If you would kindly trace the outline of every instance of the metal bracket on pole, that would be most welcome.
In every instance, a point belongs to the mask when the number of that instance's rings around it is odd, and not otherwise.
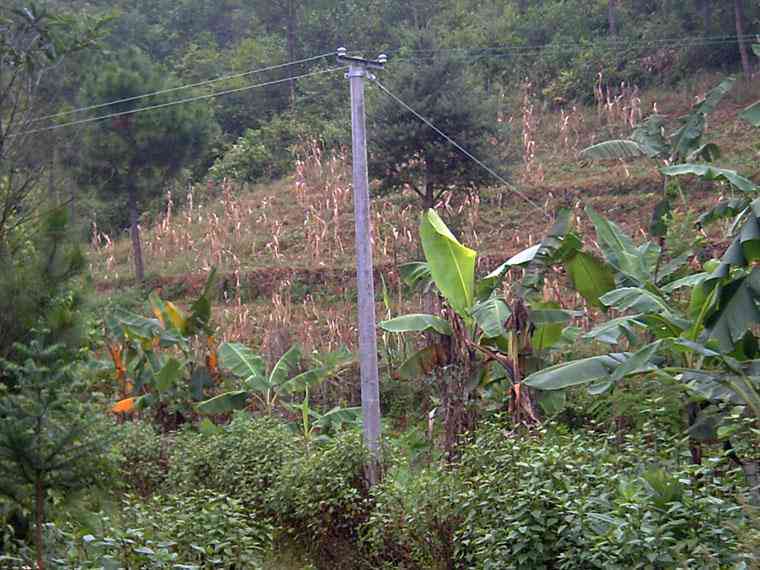
[[[376,60],[371,60],[347,55],[347,51],[345,47],[341,47],[337,49],[337,61],[344,64],[355,65],[366,68],[379,69],[383,69],[384,65],[387,61],[387,55],[381,53]]]

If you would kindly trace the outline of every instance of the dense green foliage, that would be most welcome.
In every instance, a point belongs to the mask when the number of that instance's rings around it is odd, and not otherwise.
[[[756,175],[720,166],[720,149],[706,138],[707,118],[722,118],[717,105],[742,82],[731,77],[719,82],[682,117],[625,117],[631,136],[592,145],[579,155],[587,161],[649,158],[664,162],[648,240],[624,230],[597,207],[559,209],[547,234],[491,271],[492,252],[473,230],[460,240],[459,222],[491,177],[371,81],[367,82],[373,189],[417,192],[423,203],[418,240],[425,260],[398,267],[398,303],[383,280],[387,355],[383,363],[385,419],[382,481],[368,484],[354,356],[310,336],[310,352],[275,338],[292,301],[273,292],[265,339],[247,339],[244,325],[228,331],[231,290],[242,315],[245,259],[218,286],[214,269],[190,300],[139,289],[128,307],[113,299],[96,312],[86,307],[81,289],[86,264],[70,228],[94,221],[109,232],[130,226],[137,278],[143,281],[139,231],[166,190],[214,188],[224,179],[253,183],[286,176],[299,166],[297,203],[285,204],[325,223],[314,250],[331,229],[314,202],[326,201],[338,242],[341,202],[351,194],[342,178],[330,187],[330,197],[307,195],[309,167],[323,179],[342,176],[338,166],[295,162],[302,149],[337,150],[349,141],[346,80],[330,60],[339,44],[367,56],[390,54],[378,81],[498,171],[507,174],[516,155],[517,106],[523,104],[523,152],[530,154],[530,107],[516,93],[534,93],[547,110],[595,102],[599,110],[628,88],[685,81],[696,69],[752,72],[749,36],[759,30],[760,8],[752,2],[565,0],[478,2],[469,0],[351,1],[51,0],[37,5],[16,0],[0,9],[0,359],[0,566],[48,568],[269,568],[283,552],[297,556],[301,567],[434,569],[749,568],[758,557],[760,374],[760,201]],[[224,182],[224,214],[237,223],[269,224],[270,202],[239,215]],[[709,211],[695,212],[689,196],[695,181],[725,198]],[[692,220],[702,228],[725,221],[725,241],[699,251],[715,234],[697,235]],[[444,191],[466,191],[474,199],[434,211]],[[758,126],[757,102],[737,113],[741,132]],[[192,232],[175,232],[166,213],[166,240],[192,241]],[[198,218],[211,217],[204,195],[195,206]],[[279,247],[280,220],[274,220],[271,248]],[[82,119],[81,129],[43,130]],[[421,291],[426,312],[408,312]],[[222,299],[225,325],[211,310]],[[214,220],[219,235],[228,219]]]

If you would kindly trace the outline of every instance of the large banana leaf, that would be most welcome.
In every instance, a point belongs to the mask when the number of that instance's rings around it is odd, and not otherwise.
[[[583,336],[584,339],[594,340],[608,344],[615,344],[619,342],[621,335],[630,341],[635,342],[636,337],[633,326],[643,326],[640,320],[641,314],[632,315],[615,318],[607,321],[597,326]]]
[[[484,301],[480,301],[473,306],[471,313],[486,338],[494,338],[506,334],[505,325],[506,320],[510,317],[511,311],[507,304],[501,299],[495,296],[492,296]]]
[[[504,272],[509,268],[515,266],[523,265],[533,260],[541,247],[541,244],[539,243],[524,250],[516,254],[509,259],[486,276],[485,279],[501,277]]]
[[[582,150],[579,156],[585,160],[629,160],[648,156],[647,152],[637,142],[627,139],[616,139],[595,144]]]
[[[683,126],[675,132],[672,138],[672,158],[679,162],[684,160],[698,147],[705,128],[705,117],[714,111],[720,102],[731,89],[736,81],[733,77],[724,80],[706,94],[705,98],[694,106],[688,115],[681,118]]]
[[[426,347],[411,355],[399,368],[398,372],[401,379],[408,380],[413,380],[430,374],[437,368],[446,364],[447,358],[447,352],[443,345],[437,343]]]
[[[397,317],[380,322],[378,326],[388,332],[395,333],[424,332],[432,330],[443,335],[451,335],[452,331],[450,325],[445,319],[429,314],[410,314]]]
[[[432,277],[441,294],[445,297],[453,309],[462,317],[469,318],[469,310],[474,302],[476,252],[464,246],[457,240],[434,210],[430,209],[423,214],[420,230],[422,244]]]
[[[584,252],[577,252],[566,264],[567,270],[574,287],[589,304],[602,307],[600,297],[616,287],[614,276],[609,266],[591,254]]]
[[[156,389],[160,392],[164,392],[175,386],[182,376],[183,365],[176,358],[170,358],[158,372],[155,376],[155,381]]]
[[[404,283],[411,287],[416,287],[418,284],[427,282],[431,279],[430,268],[426,262],[409,262],[399,266],[399,273],[400,277]]]
[[[248,391],[236,391],[224,393],[203,402],[197,404],[196,408],[199,413],[206,415],[210,415],[228,413],[234,410],[244,409],[247,404],[249,393]]]
[[[650,158],[667,157],[670,152],[670,146],[663,134],[663,129],[666,117],[662,115],[655,114],[650,116],[634,129],[631,136],[631,140],[637,143],[642,151]]]
[[[741,197],[721,201],[709,210],[700,215],[697,221],[697,225],[701,227],[705,226],[715,221],[729,217],[735,217],[740,215],[748,208],[750,203],[747,198]]]
[[[754,268],[750,275],[734,280],[720,290],[718,306],[717,311],[707,320],[708,338],[717,340],[722,352],[727,353],[733,351],[735,346],[754,325],[760,323],[760,311],[757,307],[756,300],[760,295],[760,268]]]
[[[279,385],[279,390],[287,393],[291,393],[303,392],[307,389],[311,389],[319,385],[328,379],[334,376],[341,370],[350,364],[354,359],[352,354],[346,350],[340,350],[322,356],[322,361],[318,366],[304,372],[293,377]]]
[[[756,261],[760,260],[760,208],[760,199],[756,199],[751,204],[750,210],[740,231],[722,257],[719,265],[704,283],[705,289],[710,289],[719,281],[729,277],[732,267],[747,267]]]
[[[528,376],[523,383],[533,388],[541,390],[559,390],[574,386],[610,380],[612,372],[630,357],[631,353],[613,353],[606,355],[594,356],[556,365],[536,372]],[[651,369],[648,365],[647,370]]]
[[[193,335],[202,332],[211,334],[210,326],[211,314],[211,301],[212,289],[216,279],[217,271],[214,267],[210,273],[205,284],[202,292],[198,299],[191,304],[191,313],[187,320],[186,331],[186,335]]]
[[[645,289],[634,287],[624,287],[613,290],[602,296],[600,300],[605,306],[614,308],[620,311],[625,311],[631,309],[641,313],[671,314],[672,310],[668,305],[663,298]]]
[[[275,387],[280,385],[287,381],[292,374],[296,372],[299,366],[301,358],[301,351],[299,345],[293,345],[277,362],[273,367],[269,375],[269,385]]]
[[[758,101],[746,108],[740,115],[741,118],[749,123],[755,127],[760,127],[760,101]]]
[[[237,377],[249,382],[255,379],[261,379],[265,377],[266,371],[266,366],[262,358],[256,354],[248,347],[239,343],[230,343],[228,342],[221,345],[218,352],[220,366],[229,370]]]
[[[718,168],[710,165],[702,164],[680,164],[662,168],[661,172],[667,176],[693,175],[698,176],[707,181],[725,181],[741,191],[751,193],[757,192],[759,189],[752,181],[733,170]]]
[[[589,206],[586,211],[595,228],[599,246],[608,262],[621,273],[633,280],[638,284],[642,285],[652,280],[654,270],[659,253],[659,248],[649,242],[637,248],[632,239],[615,223],[604,218]]]

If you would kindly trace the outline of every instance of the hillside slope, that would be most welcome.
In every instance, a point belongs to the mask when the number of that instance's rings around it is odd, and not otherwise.
[[[265,341],[266,331],[290,328],[306,345],[332,348],[342,343],[353,344],[354,293],[352,212],[349,158],[346,153],[325,153],[316,144],[303,144],[295,174],[280,181],[250,187],[230,181],[198,187],[181,198],[181,208],[169,194],[165,210],[146,229],[144,247],[150,287],[161,286],[165,295],[181,300],[199,289],[211,267],[218,267],[223,276],[219,293],[219,324],[225,338],[244,338],[255,344]],[[592,206],[635,235],[645,231],[663,184],[656,163],[646,159],[624,163],[584,163],[578,160],[579,151],[592,143],[630,133],[631,125],[653,110],[674,119],[687,112],[693,101],[721,79],[716,76],[704,76],[679,92],[619,90],[600,97],[595,107],[541,112],[527,93],[515,115],[502,117],[513,124],[515,154],[520,157],[513,167],[512,180],[543,208],[539,211],[499,186],[482,189],[479,195],[447,194],[438,209],[462,241],[480,252],[481,269],[492,267],[539,239],[549,226],[552,212],[561,205],[575,208],[580,215],[584,206]],[[397,281],[395,269],[400,263],[421,258],[417,236],[419,204],[411,193],[376,197],[373,202],[374,252],[377,272],[392,289]],[[736,115],[760,88],[760,79],[751,84],[740,84],[710,118],[707,139],[719,144],[724,154],[718,163],[760,181],[757,132],[736,119]],[[98,291],[110,292],[131,287],[130,245],[125,236],[115,239],[96,234],[92,244],[91,265]],[[690,239],[689,212],[702,211],[721,197],[722,187],[690,181],[684,202],[676,208],[684,239]],[[584,215],[577,216],[579,225],[587,225]],[[397,303],[409,304],[396,292]]]

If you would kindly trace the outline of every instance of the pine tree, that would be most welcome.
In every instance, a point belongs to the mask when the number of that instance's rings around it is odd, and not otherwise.
[[[391,63],[380,79],[391,91],[485,163],[501,167],[503,160],[501,154],[506,142],[503,125],[497,121],[497,109],[494,99],[485,92],[482,81],[472,75],[470,63],[449,50],[439,51],[432,33],[426,29],[417,33],[410,44],[415,53],[413,60],[404,60],[403,49],[399,63]],[[369,174],[381,182],[381,191],[397,191],[409,187],[421,198],[423,208],[433,208],[444,192],[450,189],[474,191],[481,185],[494,182],[491,175],[395,101],[383,94],[378,94],[370,106],[371,114],[368,128]]]
[[[95,428],[93,416],[70,392],[73,376],[72,364],[67,362],[67,350],[61,345],[47,346],[35,339],[28,346],[16,345],[15,350],[21,365],[0,359],[0,366],[11,379],[10,386],[5,388],[6,394],[0,398],[0,494],[22,507],[34,512],[35,527],[34,540],[38,570],[45,569],[45,562],[43,530],[45,525],[47,496],[50,491],[65,493],[88,487],[96,481],[102,465],[96,459],[107,443],[107,436]]]

